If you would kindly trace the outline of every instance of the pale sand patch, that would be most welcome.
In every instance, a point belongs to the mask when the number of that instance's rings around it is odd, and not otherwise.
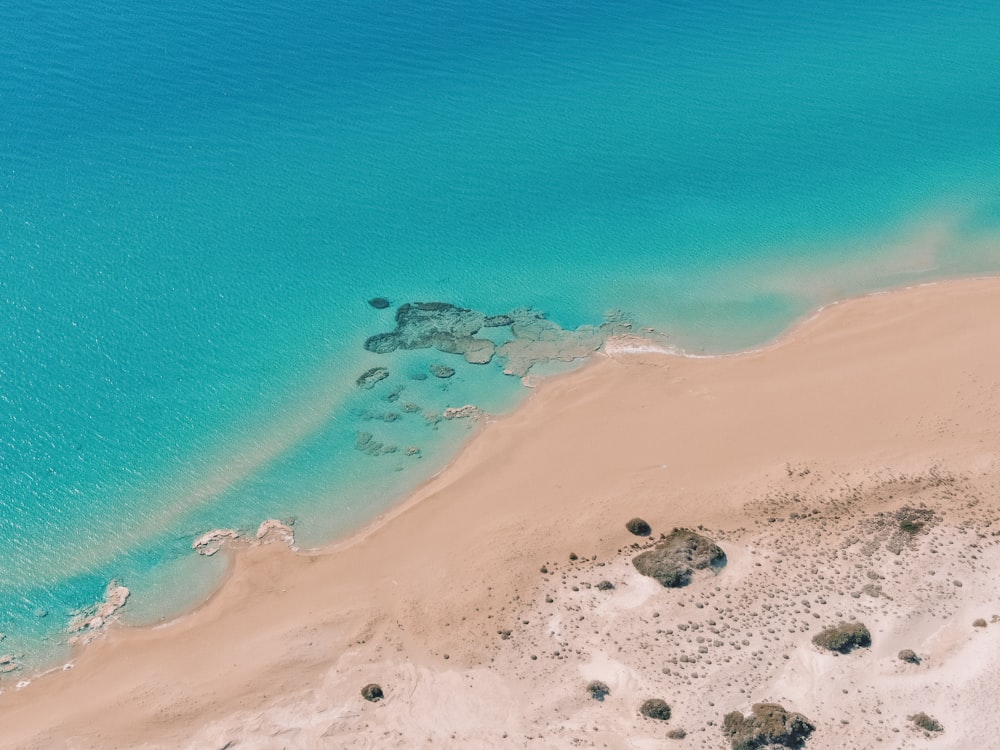
[[[997,522],[1000,497],[1000,280],[974,280],[900,291],[834,305],[773,346],[738,357],[695,359],[653,352],[617,353],[566,376],[541,383],[528,403],[509,417],[489,422],[453,464],[377,525],[321,554],[295,554],[279,544],[238,551],[226,583],[207,603],[165,629],[127,629],[117,625],[78,655],[72,671],[49,674],[19,691],[1,680],[2,746],[47,748],[168,747],[300,748],[457,746],[662,748],[671,727],[688,730],[678,748],[722,748],[721,715],[769,699],[806,714],[818,727],[806,747],[986,747],[998,736],[1000,623],[972,629],[972,619],[999,614]],[[663,590],[631,568],[632,544],[646,544],[623,527],[636,514],[650,521],[656,535],[675,526],[705,526],[731,558],[721,574],[702,573],[684,590]],[[872,629],[873,648],[837,657],[817,651],[810,638],[820,627],[856,617]],[[936,521],[898,553],[891,551],[892,511],[924,503]],[[946,733],[930,740],[911,728],[905,716],[920,709],[941,720]],[[647,697],[663,697],[674,710],[666,724],[639,717],[638,704]],[[358,692],[368,681],[383,684],[386,700],[367,704]],[[584,689],[593,677],[606,681],[613,692],[599,704]],[[909,666],[894,658],[901,648],[913,648],[925,661]],[[889,597],[860,593],[866,585],[880,586]]]

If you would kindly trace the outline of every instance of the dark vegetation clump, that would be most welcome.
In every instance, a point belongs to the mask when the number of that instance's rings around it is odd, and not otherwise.
[[[687,529],[675,529],[652,549],[645,551],[633,558],[632,563],[640,573],[654,578],[664,586],[673,588],[685,586],[690,582],[693,571],[710,568],[717,570],[724,566],[727,560],[725,552],[711,540]]]
[[[943,725],[935,719],[923,712],[920,712],[909,717],[908,718],[918,727],[928,732],[939,733],[944,731]]]
[[[652,531],[651,526],[644,519],[636,517],[631,519],[626,523],[626,527],[629,532],[637,536],[649,536]]]
[[[911,649],[904,649],[899,652],[898,659],[905,662],[913,664],[920,664],[921,661],[919,656]]]
[[[603,701],[606,696],[610,694],[610,689],[607,684],[602,681],[594,680],[587,685],[587,690],[590,694],[592,698],[598,701]]]
[[[729,740],[733,750],[755,750],[775,745],[790,748],[800,748],[811,733],[815,730],[815,726],[803,715],[786,711],[781,705],[769,703],[759,703],[752,706],[751,714],[745,717],[738,710],[725,715],[723,722],[723,732]]]
[[[985,619],[979,618],[972,623],[973,627],[983,628],[987,627],[987,623]]]
[[[666,721],[670,719],[671,715],[671,710],[668,704],[662,699],[655,698],[644,701],[641,705],[639,710],[642,715],[655,720]]]
[[[599,590],[612,590],[615,588],[614,584],[607,580],[602,580],[595,586]]]
[[[384,692],[380,685],[373,683],[364,686],[361,690],[361,694],[365,700],[372,702],[378,702],[384,698]]]
[[[668,731],[666,735],[667,739],[680,740],[684,739],[687,735],[686,731],[682,728],[679,728]]]
[[[869,647],[871,643],[871,636],[869,630],[861,623],[856,622],[852,623],[844,623],[824,630],[813,637],[813,643],[819,647],[828,650],[846,654],[858,647]]]

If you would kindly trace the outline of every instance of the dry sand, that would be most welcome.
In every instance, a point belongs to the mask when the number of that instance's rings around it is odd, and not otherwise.
[[[832,306],[765,350],[732,357],[696,359],[653,353],[609,355],[568,376],[546,381],[514,415],[488,423],[453,463],[387,519],[327,551],[295,554],[279,543],[234,552],[230,578],[203,607],[163,627],[134,630],[117,625],[77,654],[73,669],[38,678],[19,691],[6,676],[0,684],[3,747],[71,748],[610,747],[726,748],[722,716],[770,700],[805,715],[817,726],[806,748],[962,748],[995,746],[1000,730],[1000,575],[1000,279],[960,281],[872,296]],[[676,526],[699,527],[725,549],[729,562],[718,574],[701,571],[687,588],[668,589],[636,572],[630,558],[652,541],[632,536],[623,524],[637,514],[651,523],[654,538]],[[873,645],[843,656],[821,652],[810,640],[821,628],[855,618],[869,626]],[[673,707],[668,722],[642,718],[637,706],[655,696]],[[944,733],[927,735],[906,718],[923,710],[944,724]],[[362,700],[360,687],[380,682],[387,697],[376,704]],[[607,683],[611,694],[597,702],[584,689],[595,678]],[[919,665],[896,658],[905,647],[919,654]]]

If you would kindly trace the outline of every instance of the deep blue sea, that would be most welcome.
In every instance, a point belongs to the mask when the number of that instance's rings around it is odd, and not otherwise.
[[[407,301],[445,301],[493,314],[530,306],[566,329],[600,323],[614,310],[691,351],[730,351],[762,343],[823,302],[871,289],[1000,269],[1000,3],[862,0],[655,2],[404,0],[153,2],[23,0],[0,4],[0,629],[1,647],[29,665],[61,656],[70,613],[97,601],[112,578],[133,589],[125,621],[150,622],[190,605],[209,592],[225,563],[190,552],[193,538],[214,527],[250,529],[268,517],[295,519],[300,544],[319,544],[371,518],[443,466],[470,432],[467,420],[436,422],[427,415],[471,402],[495,413],[513,408],[527,391],[518,378],[429,349],[377,355],[362,348],[367,336],[392,329],[394,307]],[[359,430],[401,450],[375,455],[356,450]],[[356,387],[356,377],[375,365],[391,372],[370,390]],[[452,378],[423,377],[440,360],[456,369]],[[392,300],[386,311],[367,304],[376,295]]]

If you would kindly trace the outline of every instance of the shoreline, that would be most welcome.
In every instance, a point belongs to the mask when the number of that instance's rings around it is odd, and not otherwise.
[[[62,678],[66,683],[84,680],[79,669],[101,672],[108,666],[101,661],[117,658],[113,653],[128,645],[157,639],[157,634],[198,629],[203,619],[210,623],[226,619],[225,608],[240,608],[242,595],[256,588],[255,575],[263,575],[273,590],[283,574],[299,576],[316,561],[329,561],[345,555],[369,561],[373,554],[364,548],[378,544],[386,535],[399,542],[402,516],[419,516],[425,521],[443,509],[431,507],[436,496],[445,495],[466,484],[481,486],[483,474],[496,469],[495,457],[517,453],[518,442],[538,420],[540,411],[562,410],[544,417],[544,421],[565,414],[567,398],[575,398],[577,407],[599,396],[585,392],[600,382],[602,397],[615,390],[611,382],[624,371],[649,370],[661,372],[711,363],[722,368],[769,357],[807,341],[812,349],[825,340],[843,337],[838,324],[864,328],[864,321],[857,320],[864,307],[883,301],[888,317],[913,314],[913,299],[927,296],[960,297],[963,292],[995,299],[1000,286],[1000,277],[979,277],[922,283],[891,290],[876,291],[825,305],[791,326],[763,347],[725,355],[690,355],[671,351],[599,355],[572,371],[547,379],[510,413],[483,421],[455,456],[442,470],[421,484],[397,504],[342,539],[292,555],[276,547],[233,552],[220,584],[204,602],[164,623],[138,628],[116,626],[107,636],[71,658],[74,668]],[[50,672],[66,670],[56,666],[32,678],[44,686],[14,692],[8,680],[0,704],[13,702],[26,720],[21,728],[30,732],[31,703],[45,704],[44,690],[61,693],[74,686],[58,685]],[[732,516],[731,503],[713,502],[704,507],[672,508],[673,516],[720,524]],[[512,539],[511,529],[524,529],[524,518],[513,512],[498,511],[492,523]],[[583,526],[607,515],[607,510],[590,506],[578,523]],[[359,597],[367,611],[379,611],[381,596]],[[602,559],[621,543],[620,538],[608,545],[608,538],[599,544]],[[440,565],[430,550],[406,549],[410,553]],[[385,572],[394,568],[383,564],[374,582],[377,588],[386,584]],[[518,577],[503,582],[506,591],[518,590]],[[448,511],[450,496],[437,502]],[[357,591],[368,587],[346,584],[346,589]],[[538,465],[531,465],[536,477],[541,475]],[[742,466],[735,473],[757,470]],[[551,450],[565,459],[565,451]],[[882,319],[874,327],[888,325]],[[334,619],[337,607],[331,605]]]

